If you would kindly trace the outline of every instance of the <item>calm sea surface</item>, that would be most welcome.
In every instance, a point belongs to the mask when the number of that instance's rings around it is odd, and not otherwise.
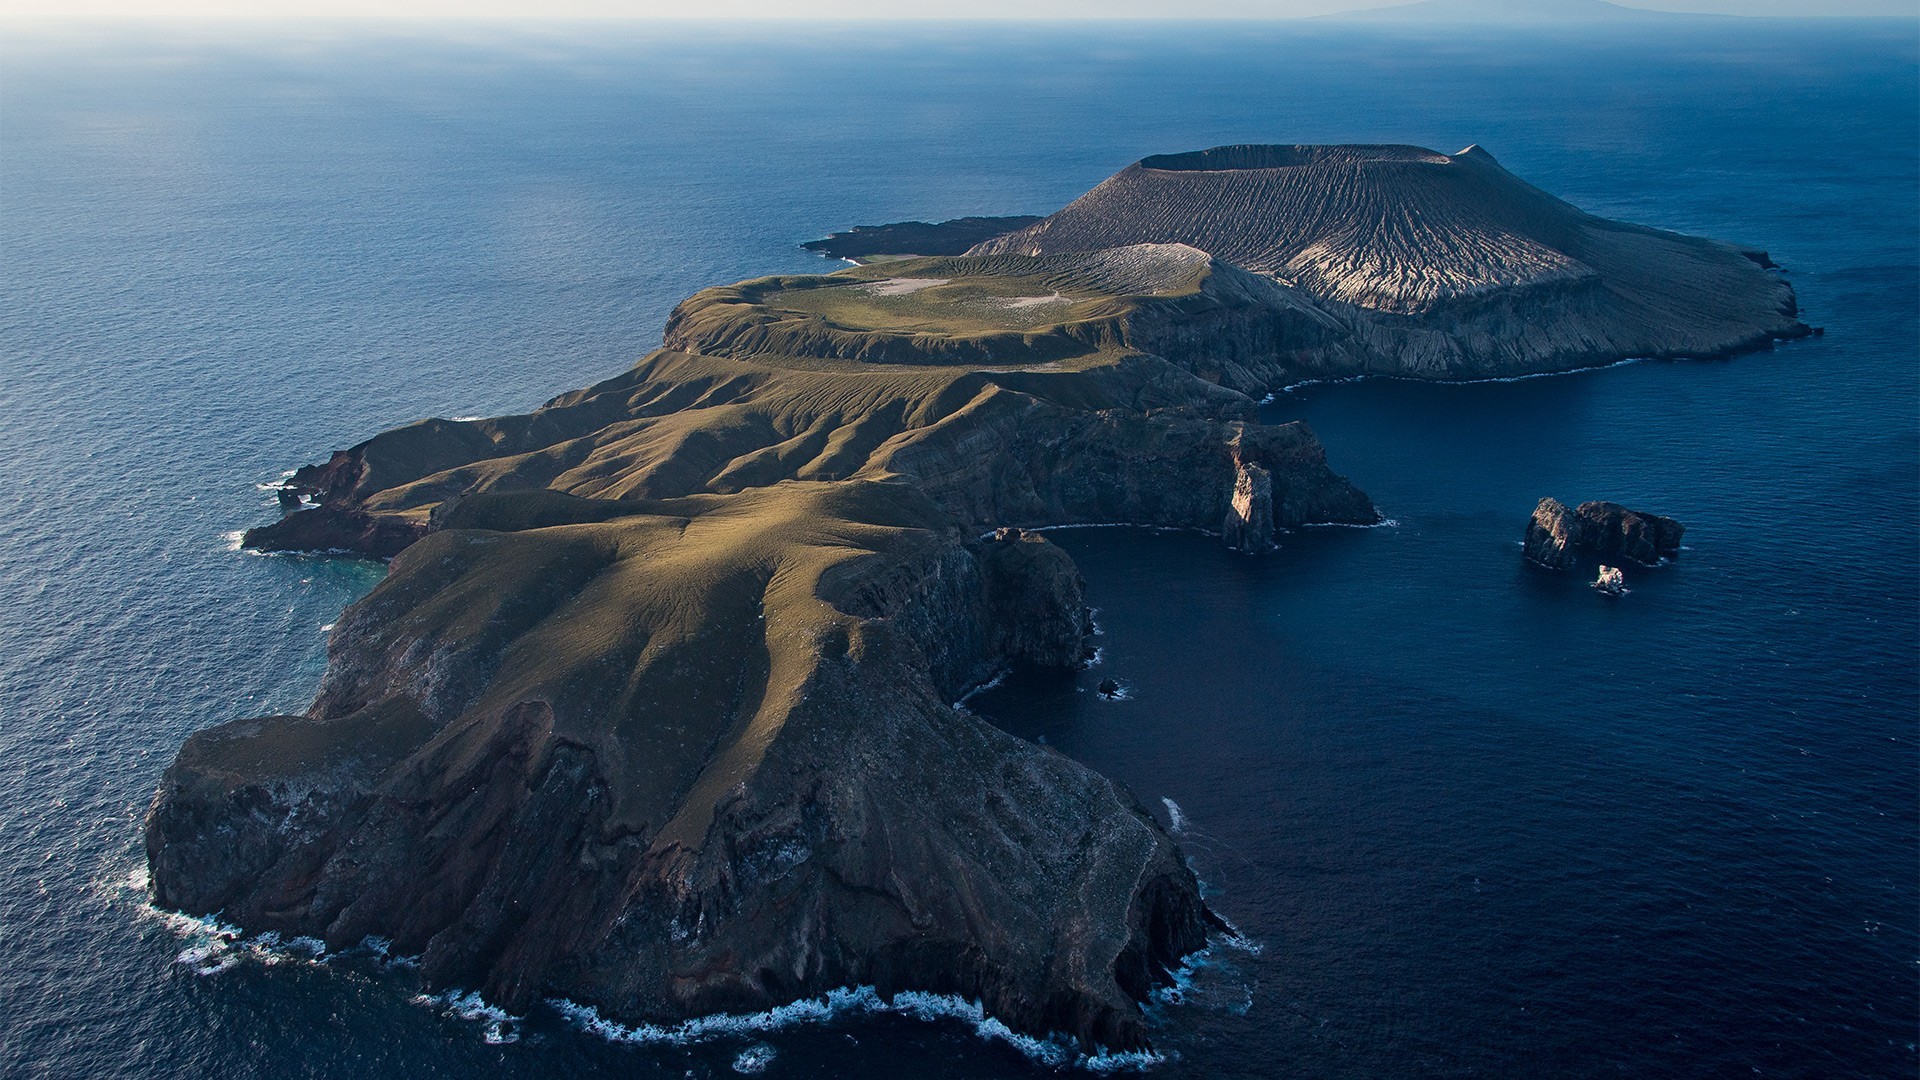
[[[381,573],[365,562],[238,554],[229,534],[275,514],[261,484],[410,418],[513,412],[617,371],[653,347],[672,303],[698,287],[762,273],[830,268],[796,244],[857,222],[1051,210],[1139,156],[1233,142],[1408,141],[1447,151],[1479,142],[1521,175],[1595,212],[1766,246],[1787,269],[1824,338],[1725,363],[1638,364],[1563,377],[1447,388],[1383,381],[1302,389],[1270,405],[1273,420],[1305,418],[1398,527],[1303,531],[1271,559],[1234,558],[1203,537],[1113,530],[1060,531],[1101,610],[1103,665],[1074,679],[1017,678],[972,702],[978,712],[1122,779],[1181,832],[1219,908],[1253,944],[1216,948],[1159,1015],[1162,1077],[1905,1077],[1920,1065],[1920,625],[1920,255],[1920,51],[1914,23],[1746,23],[1601,37],[1362,33],[1330,27],[36,29],[0,33],[0,1074],[28,1076],[711,1076],[1022,1077],[1052,1070],[960,1020],[865,1014],[653,1046],[611,1043],[541,1008],[499,1044],[475,1010],[418,1000],[408,972],[363,955],[309,962],[290,950],[220,947],[144,907],[139,825],[162,768],[192,730],[240,716],[304,708],[323,666],[324,628]],[[1516,542],[1534,501],[1610,498],[1686,521],[1689,551],[1617,602],[1521,565]],[[1107,675],[1128,685],[1127,701],[1102,702],[1088,688]]]

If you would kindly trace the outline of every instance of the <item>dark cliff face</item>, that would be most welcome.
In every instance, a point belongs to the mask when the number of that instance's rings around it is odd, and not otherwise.
[[[456,509],[457,524],[405,550],[385,582],[343,616],[330,644],[330,672],[309,715],[233,722],[194,735],[167,774],[146,828],[157,903],[348,946],[373,933],[422,956],[431,983],[475,987],[510,1008],[558,994],[635,1022],[771,1006],[848,984],[965,993],[1020,1031],[1070,1033],[1090,1046],[1145,1046],[1137,1000],[1183,955],[1203,945],[1209,922],[1195,882],[1170,839],[1125,791],[1052,751],[1005,735],[946,703],[1001,664],[1077,664],[1088,627],[1077,571],[1060,551],[1033,534],[965,542],[935,505],[902,484],[803,484],[639,507],[554,496],[540,509],[549,525],[520,529],[526,511],[513,496],[480,496]]]
[[[1671,518],[1637,511],[1609,502],[1588,502],[1571,511],[1557,500],[1544,497],[1536,507],[1522,544],[1526,558],[1549,569],[1570,569],[1582,555],[1617,565],[1624,562],[1651,567],[1678,557],[1685,526]]]

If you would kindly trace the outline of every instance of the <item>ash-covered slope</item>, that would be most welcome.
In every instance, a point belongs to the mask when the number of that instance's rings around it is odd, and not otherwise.
[[[1412,146],[1248,146],[1144,158],[1039,223],[976,246],[970,254],[1057,254],[1140,244],[1185,244],[1293,287],[1347,326],[1361,370],[1444,378],[1557,370],[1625,358],[1712,355],[1741,351],[1805,333],[1790,286],[1764,268],[1766,256],[1710,240],[1596,218],[1524,182],[1475,146],[1451,156]],[[1326,374],[1339,371],[1346,357],[1328,356],[1321,365]]]

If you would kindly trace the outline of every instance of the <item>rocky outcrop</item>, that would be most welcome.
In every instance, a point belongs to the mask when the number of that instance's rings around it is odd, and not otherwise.
[[[1543,497],[1533,513],[1523,543],[1525,558],[1551,569],[1568,569],[1581,557],[1628,562],[1643,566],[1655,566],[1678,556],[1685,527],[1673,519],[1632,510],[1610,502],[1588,502],[1571,511],[1557,500]]]
[[[1223,540],[1230,549],[1246,553],[1262,553],[1273,546],[1273,500],[1271,475],[1265,468],[1243,461],[1238,466],[1231,504],[1222,529]]]
[[[246,530],[241,537],[243,546],[258,550],[324,553],[352,553],[380,559],[391,558],[427,532],[425,521],[389,516],[375,516],[359,510],[325,506],[301,508],[296,498],[291,513],[277,522]]]

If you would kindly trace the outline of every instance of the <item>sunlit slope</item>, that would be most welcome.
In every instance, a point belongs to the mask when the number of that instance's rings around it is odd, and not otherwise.
[[[967,993],[1025,1031],[1066,1031],[1114,1047],[1145,1043],[1135,997],[1205,933],[1195,887],[1172,844],[1120,789],[1054,752],[1004,735],[947,705],[965,688],[1005,663],[1065,666],[1079,661],[1087,629],[1078,576],[1067,556],[1035,536],[963,542],[940,507],[905,483],[785,483],[738,494],[656,501],[580,499],[547,491],[475,496],[445,514],[441,530],[402,553],[385,582],[343,616],[331,640],[329,673],[308,715],[233,722],[195,735],[169,773],[148,828],[159,902],[348,947],[371,933],[418,954],[432,983],[475,987],[516,1009],[556,993],[635,1021],[768,1006],[851,983]]]
[[[1158,358],[1121,350],[1081,367],[1037,370],[727,358],[661,351],[614,380],[560,398],[534,413],[479,421],[429,420],[388,432],[297,474],[293,483],[323,504],[249,533],[249,545],[303,549],[351,546],[365,518],[394,524],[398,547],[433,527],[435,508],[473,493],[548,490],[601,499],[656,498],[739,491],[789,480],[908,479],[963,522],[977,526],[1112,521],[1217,529],[1229,498],[1238,459],[1271,466],[1280,482],[1276,512],[1282,526],[1317,520],[1372,521],[1374,512],[1364,497],[1328,469],[1318,443],[1302,425],[1265,426],[1253,421],[1251,401]],[[1141,477],[1182,470],[1182,480],[1162,492]]]

